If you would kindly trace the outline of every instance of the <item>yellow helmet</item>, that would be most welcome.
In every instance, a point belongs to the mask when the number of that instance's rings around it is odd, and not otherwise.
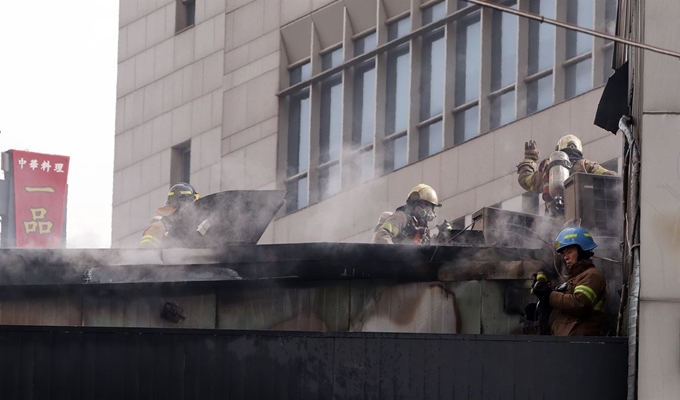
[[[582,153],[583,151],[581,142],[579,138],[574,135],[566,135],[561,138],[557,143],[555,151],[562,151],[567,148],[571,148],[577,150]]]
[[[410,203],[422,200],[432,204],[436,207],[441,207],[441,204],[439,203],[437,194],[434,189],[430,186],[426,184],[419,184],[412,189],[408,194],[407,203]]]

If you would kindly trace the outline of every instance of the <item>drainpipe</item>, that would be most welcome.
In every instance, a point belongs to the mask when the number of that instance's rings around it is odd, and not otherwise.
[[[626,215],[626,227],[632,227],[631,237],[632,243],[628,242],[628,233],[626,236],[625,247],[632,259],[632,268],[629,283],[628,314],[628,382],[627,400],[635,400],[637,395],[638,327],[640,287],[640,265],[639,190],[640,166],[640,155],[638,146],[632,133],[630,117],[624,116],[619,120],[619,128],[625,136],[630,154],[629,171],[629,205]]]

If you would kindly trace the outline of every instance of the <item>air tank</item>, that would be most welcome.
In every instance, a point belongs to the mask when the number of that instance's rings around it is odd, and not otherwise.
[[[559,151],[555,151],[551,153],[549,160],[549,192],[554,202],[555,209],[562,212],[564,208],[564,181],[569,177],[571,165],[569,158],[565,152]]]

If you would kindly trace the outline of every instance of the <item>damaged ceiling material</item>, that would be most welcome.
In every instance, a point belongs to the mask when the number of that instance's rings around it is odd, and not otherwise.
[[[157,250],[136,249],[84,250],[2,250],[3,262],[0,266],[0,285],[52,285],[209,282],[272,279],[318,279],[327,280],[356,278],[412,280],[416,281],[445,280],[450,281],[486,279],[528,279],[539,270],[548,270],[556,278],[560,277],[551,241],[562,228],[562,222],[550,218],[487,207],[474,214],[472,230],[459,231],[454,241],[445,246],[389,246],[354,243],[322,243],[255,245],[284,203],[285,191],[267,191],[225,191],[205,196],[183,211],[173,226],[171,235],[177,238],[176,247]],[[577,205],[567,209],[567,218],[579,220],[585,228],[593,232],[601,244],[598,254],[618,261],[618,246],[621,226],[610,224],[620,214],[620,192],[612,189],[621,185],[619,177],[598,177],[598,183],[590,176],[578,174],[568,186],[566,195]],[[598,205],[604,204],[603,218],[591,215]],[[611,194],[605,199],[600,198],[603,191]],[[598,229],[604,222],[609,224],[605,229]]]
[[[245,244],[256,244],[259,240],[284,203],[285,191],[281,190],[241,190],[237,191],[224,191],[208,195],[197,200],[190,206],[183,209],[170,229],[168,237],[168,247],[196,248],[213,248],[226,245]]]
[[[362,243],[300,243],[265,245],[256,244],[283,203],[284,191],[233,191],[213,194],[194,202],[174,225],[173,235],[180,238],[175,248],[153,249],[51,250],[2,250],[0,268],[0,324],[166,327],[173,326],[184,328],[337,331],[521,334],[525,332],[525,306],[535,300],[528,290],[534,274],[543,269],[555,283],[567,274],[554,254],[552,240],[562,227],[562,220],[488,207],[476,212],[469,230],[451,230],[452,238],[446,245],[385,245]],[[608,278],[607,327],[615,327],[621,281],[619,235],[608,227],[597,235],[599,265]],[[599,200],[597,182],[575,177],[571,190],[580,190],[569,218],[580,219],[588,230],[604,223],[586,213]]]
[[[33,286],[58,285],[199,282],[276,279],[397,279],[419,281],[440,279],[443,270],[448,270],[445,280],[463,280],[480,275],[472,270],[480,269],[501,279],[519,277],[521,265],[529,275],[552,261],[552,253],[546,249],[517,249],[482,247],[438,246],[402,246],[349,243],[305,243],[297,244],[228,246],[212,249],[166,249],[158,250],[136,249],[86,250],[0,250],[0,286]]]

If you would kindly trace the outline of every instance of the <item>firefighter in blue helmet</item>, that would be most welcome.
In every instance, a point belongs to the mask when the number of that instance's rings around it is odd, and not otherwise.
[[[568,227],[561,231],[555,240],[555,249],[562,257],[568,269],[569,280],[554,290],[546,281],[537,281],[534,287],[534,294],[543,302],[549,303],[552,309],[549,320],[549,324],[552,335],[563,336],[584,336],[599,335],[603,324],[606,299],[606,281],[603,275],[592,263],[593,251],[597,246],[589,232],[581,227]]]
[[[141,248],[159,248],[163,247],[163,242],[178,214],[183,208],[197,200],[200,196],[196,189],[190,184],[184,182],[173,185],[170,189],[168,193],[166,204],[157,209],[157,215],[151,219],[150,225],[142,232]]]

